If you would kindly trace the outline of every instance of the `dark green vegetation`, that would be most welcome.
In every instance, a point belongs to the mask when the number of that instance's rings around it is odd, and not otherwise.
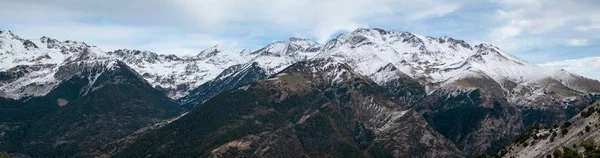
[[[479,122],[483,120],[487,114],[488,110],[480,105],[481,103],[479,91],[473,91],[473,92],[461,94],[448,99],[440,97],[430,103],[432,104],[424,103],[429,105],[429,107],[418,107],[418,110],[425,110],[419,108],[427,108],[428,112],[424,112],[423,115],[434,128],[442,134],[448,137],[455,142],[459,142],[459,136],[467,134],[477,128]]]
[[[584,118],[586,118],[594,114],[595,113],[600,113],[600,109],[594,108],[596,107],[591,107],[586,110],[582,112],[581,111],[581,116]]]
[[[520,121],[518,110],[507,103],[506,100],[494,98],[488,99],[484,96],[485,93],[480,90],[474,90],[465,92],[451,92],[437,91],[430,95],[422,101],[416,104],[413,108],[423,114],[423,116],[433,128],[454,142],[464,153],[477,155],[487,152],[497,151],[511,138],[517,135],[520,129],[515,126],[509,125]],[[486,121],[502,122],[500,123],[485,125]],[[483,131],[488,132],[493,135],[477,136],[485,133]],[[489,140],[480,139],[488,136]],[[480,146],[474,143],[482,143]]]
[[[584,149],[583,153],[579,153],[577,150],[570,147],[564,147],[563,146],[562,151],[558,150],[553,151],[553,156],[557,158],[599,158],[600,156],[600,147],[588,141],[582,141],[580,144],[583,149]]]
[[[141,128],[155,123],[161,120],[177,116],[181,111],[179,106],[166,97],[159,91],[154,89],[123,64],[119,63],[115,68],[105,71],[95,68],[85,69],[78,75],[62,83],[45,97],[29,98],[17,101],[4,99],[0,108],[2,124],[6,133],[2,140],[2,149],[10,153],[22,153],[36,157],[89,157],[95,148],[127,135]],[[93,84],[89,85],[88,75],[100,75]],[[62,107],[58,105],[58,99],[63,99],[69,102]]]

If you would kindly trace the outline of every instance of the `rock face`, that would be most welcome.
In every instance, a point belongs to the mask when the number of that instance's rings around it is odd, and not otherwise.
[[[575,147],[575,151],[585,151],[584,147],[580,145],[583,141],[590,142],[594,144],[600,144],[600,131],[599,127],[600,121],[600,101],[591,105],[575,116],[567,121],[555,126],[538,126],[521,135],[520,139],[506,147],[497,154],[500,156],[506,157],[529,158],[537,157],[542,158],[552,154],[558,151],[562,153],[563,147],[571,148]]]
[[[296,63],[270,78],[249,84],[220,94],[180,119],[158,130],[146,134],[128,148],[116,155],[116,157],[128,157],[136,155],[146,155],[152,157],[193,155],[203,157],[276,157],[280,156],[337,157],[383,157],[387,156],[402,157],[462,157],[460,152],[453,144],[427,125],[426,121],[414,110],[407,109],[405,103],[386,97],[387,91],[364,76],[354,73],[348,65],[329,59],[317,59]],[[192,121],[207,119],[213,121]]]

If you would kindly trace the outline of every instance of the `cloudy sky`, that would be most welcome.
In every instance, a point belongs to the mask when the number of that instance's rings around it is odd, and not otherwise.
[[[448,36],[465,40],[472,44],[491,43],[519,57],[534,63],[562,68],[591,77],[600,79],[600,73],[596,72],[600,65],[594,56],[600,56],[600,1],[596,0],[421,0],[417,2],[410,0],[126,0],[100,0],[92,1],[70,0],[0,0],[0,28],[9,29],[21,36],[28,38],[38,38],[42,36],[48,36],[62,40],[81,40],[108,50],[122,48],[138,49],[173,54],[192,54],[217,44],[237,50],[246,49],[257,49],[269,43],[291,37],[308,38],[322,43],[340,33],[351,31],[357,28],[375,27],[391,30],[407,31],[435,37]],[[583,66],[574,66],[568,63],[577,63]]]

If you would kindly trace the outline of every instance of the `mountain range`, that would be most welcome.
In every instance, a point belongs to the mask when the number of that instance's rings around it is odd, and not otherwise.
[[[24,154],[34,156],[85,157],[89,156],[124,157],[143,154],[149,157],[197,155],[203,157],[240,156],[276,157],[283,155],[309,156],[402,157],[413,155],[420,157],[471,157],[500,150],[502,146],[537,124],[550,126],[569,119],[600,98],[600,82],[561,70],[538,66],[518,58],[490,44],[472,45],[462,40],[446,37],[430,37],[408,32],[383,30],[374,28],[344,33],[323,44],[306,39],[294,38],[275,42],[255,51],[246,50],[236,52],[218,45],[193,55],[182,56],[162,54],[146,51],[123,49],[107,51],[80,41],[61,41],[47,37],[36,39],[24,39],[7,30],[0,31],[0,105],[4,114],[0,118],[0,152]],[[106,151],[106,145],[136,134],[135,140],[125,143],[117,150]],[[135,132],[173,118],[179,118],[165,125],[141,133]]]

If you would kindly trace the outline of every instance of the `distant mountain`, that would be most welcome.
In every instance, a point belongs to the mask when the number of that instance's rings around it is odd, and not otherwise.
[[[148,133],[128,148],[116,155],[116,157],[130,157],[138,155],[147,155],[151,157],[182,157],[187,156],[210,157],[385,157],[391,156],[396,157],[462,157],[460,152],[451,142],[433,130],[419,114],[412,110],[407,109],[404,103],[385,97],[386,90],[364,76],[354,73],[348,65],[329,59],[315,59],[294,64],[270,78],[249,84],[220,94],[176,121],[158,130]]]
[[[18,99],[29,97],[42,96],[46,95],[60,84],[62,80],[68,79],[78,72],[70,72],[69,68],[83,67],[97,65],[107,65],[115,62],[108,57],[105,53],[104,55],[97,47],[87,45],[86,43],[74,41],[67,41],[61,42],[47,37],[43,37],[37,40],[30,40],[21,38],[6,30],[0,31],[0,60],[2,64],[0,66],[0,96],[5,98]]]
[[[174,99],[178,99],[187,95],[189,91],[215,78],[223,71],[231,66],[247,63],[249,60],[238,52],[234,52],[218,45],[202,51],[196,55],[192,56],[184,56],[180,57],[173,55],[168,55],[158,54],[151,52],[135,50],[125,50],[125,49],[108,52],[106,53],[128,64],[153,85],[159,89],[165,90],[169,97]]]
[[[550,67],[559,69],[563,69],[567,71],[577,73],[589,78],[598,79],[600,79],[600,72],[596,70],[600,69],[600,56],[595,56],[597,57],[588,57],[577,59],[572,59],[560,61],[554,61],[542,64],[540,65],[546,67]]]
[[[245,54],[250,57],[252,62],[257,62],[269,75],[277,73],[289,66],[297,62],[305,60],[312,58],[320,52],[322,45],[310,40],[297,38],[290,38],[284,41],[279,41],[268,45],[256,51]]]

